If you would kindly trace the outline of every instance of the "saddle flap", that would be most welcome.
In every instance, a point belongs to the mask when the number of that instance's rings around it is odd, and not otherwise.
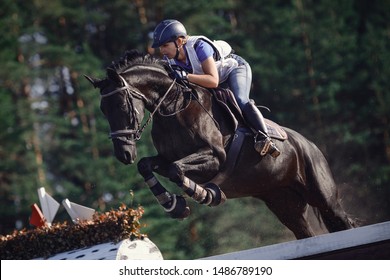
[[[219,105],[227,112],[230,117],[231,120],[234,124],[234,130],[236,130],[238,126],[238,124],[242,124],[245,123],[241,110],[239,106],[236,101],[235,97],[230,89],[221,88],[218,88],[214,89],[209,89],[212,94]]]

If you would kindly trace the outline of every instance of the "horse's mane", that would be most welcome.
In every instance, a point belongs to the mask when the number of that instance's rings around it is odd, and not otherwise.
[[[113,69],[118,74],[120,74],[124,72],[133,66],[138,65],[149,65],[157,67],[161,69],[166,70],[167,62],[160,59],[158,59],[148,54],[143,54],[138,51],[139,50],[132,49],[134,50],[129,50],[125,52],[123,56],[117,61],[112,62],[110,67],[109,68]]]

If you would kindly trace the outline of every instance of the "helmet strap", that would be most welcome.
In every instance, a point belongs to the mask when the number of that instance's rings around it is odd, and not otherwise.
[[[176,42],[176,41],[175,39],[174,43],[176,47],[176,54],[174,58],[174,59],[178,60],[179,54],[179,47]]]

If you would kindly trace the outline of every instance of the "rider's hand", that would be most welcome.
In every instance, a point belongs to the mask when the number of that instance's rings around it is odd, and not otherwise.
[[[176,79],[177,82],[188,82],[188,75],[187,71],[186,71],[181,67],[176,65],[172,65],[172,70],[173,70],[170,74],[170,75],[172,79]]]

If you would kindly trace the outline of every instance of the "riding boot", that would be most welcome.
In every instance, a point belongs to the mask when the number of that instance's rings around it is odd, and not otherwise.
[[[249,102],[242,108],[243,115],[245,119],[252,128],[257,132],[255,136],[255,142],[254,146],[256,151],[260,153],[261,156],[268,154],[275,158],[280,155],[280,151],[272,140],[268,135],[267,128],[263,116],[259,110],[253,102]]]

